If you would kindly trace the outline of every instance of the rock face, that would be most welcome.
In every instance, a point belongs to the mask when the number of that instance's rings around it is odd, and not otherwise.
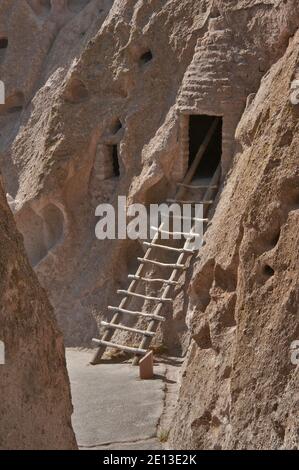
[[[177,411],[171,437],[174,448],[256,449],[298,448],[299,442],[298,426],[299,408],[298,366],[292,364],[290,348],[293,341],[299,338],[299,275],[298,271],[299,253],[299,187],[298,152],[299,108],[290,103],[290,87],[298,69],[299,34],[297,33],[283,57],[270,69],[253,101],[246,109],[237,130],[237,140],[239,147],[232,170],[223,188],[211,226],[206,233],[206,244],[195,267],[190,293],[189,322],[192,339],[184,367]]]
[[[37,278],[29,264],[24,250],[22,238],[17,231],[13,217],[6,202],[2,187],[0,187],[0,299],[0,329],[1,353],[5,346],[5,365],[2,354],[0,355],[0,449],[76,449],[76,443],[71,424],[72,407],[68,379],[66,370],[62,335],[58,332],[53,310],[47,299],[45,291],[40,287]]]
[[[0,74],[6,85],[7,104],[0,108],[2,169],[7,191],[14,200],[16,224],[24,236],[27,252],[42,284],[48,291],[67,345],[89,345],[92,337],[98,333],[99,320],[107,314],[107,305],[114,302],[116,289],[128,287],[127,274],[134,272],[136,256],[144,253],[139,241],[119,240],[100,242],[95,237],[95,209],[98,204],[109,202],[116,207],[117,195],[127,195],[129,202],[160,203],[174,191],[176,182],[182,179],[188,167],[188,138],[189,116],[193,114],[223,115],[223,175],[230,167],[235,145],[234,133],[249,95],[256,92],[261,78],[285,50],[289,38],[297,28],[298,3],[294,0],[261,2],[245,0],[195,2],[191,0],[157,1],[149,5],[146,1],[120,0],[51,0],[9,1],[0,2],[0,29],[7,46],[1,50]],[[186,296],[183,289],[160,337],[172,353],[185,351],[190,336],[185,323]],[[16,26],[22,17],[22,31]],[[187,289],[188,279],[181,281]]]
[[[296,109],[289,105],[290,81],[295,72],[299,4],[297,0],[153,0],[48,0],[3,0],[0,7],[0,74],[6,85],[7,102],[0,107],[0,156],[5,186],[18,228],[23,234],[27,253],[41,283],[47,290],[67,345],[90,345],[91,338],[98,335],[100,319],[110,318],[107,306],[116,304],[115,291],[128,288],[128,274],[134,273],[144,249],[138,240],[96,240],[96,206],[108,202],[116,208],[118,195],[127,196],[129,203],[160,203],[173,194],[188,169],[191,144],[190,133],[194,116],[207,118],[222,117],[222,185],[213,222],[207,233],[207,243],[197,262],[184,274],[173,294],[174,302],[166,313],[167,320],[158,332],[156,345],[163,345],[172,354],[187,354],[178,410],[171,438],[174,446],[189,447],[293,446],[296,440],[292,412],[294,369],[289,360],[289,343],[297,334],[296,303],[297,235],[295,231],[297,184],[295,151]],[[252,409],[252,400],[244,402],[250,396],[256,398],[256,410]],[[152,304],[137,305],[150,313]],[[151,289],[147,288],[138,293],[151,295]],[[135,337],[129,337],[127,342],[135,346]],[[253,365],[253,373],[241,372]],[[195,274],[188,290],[193,270]]]

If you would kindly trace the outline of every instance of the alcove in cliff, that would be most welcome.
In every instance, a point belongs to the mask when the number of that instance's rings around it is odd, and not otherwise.
[[[8,46],[8,39],[5,37],[0,37],[0,49],[6,49]]]
[[[118,145],[111,145],[99,144],[97,147],[93,171],[93,178],[100,181],[109,179],[115,177],[120,177],[120,169],[118,149]]]
[[[113,172],[113,176],[118,177],[120,176],[119,156],[118,155],[118,147],[117,145],[113,145],[112,148],[112,156]]]
[[[221,160],[222,150],[222,118],[218,118],[219,121],[216,129],[214,132],[209,144],[202,157],[195,173],[194,178],[211,178],[214,174]],[[216,117],[217,116],[199,115],[191,115],[189,122],[189,167],[192,165],[202,144],[210,129]]]

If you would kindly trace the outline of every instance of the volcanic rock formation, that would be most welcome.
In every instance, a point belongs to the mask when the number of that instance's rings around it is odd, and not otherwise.
[[[66,368],[62,334],[58,332],[53,310],[30,265],[25,252],[21,235],[17,231],[13,216],[7,204],[2,187],[0,187],[0,299],[0,339],[1,343],[0,388],[0,449],[76,449],[76,443],[71,424],[72,408],[68,378]]]
[[[297,32],[283,58],[270,69],[253,101],[246,109],[237,130],[238,151],[231,171],[219,200],[212,224],[206,234],[206,245],[201,251],[190,287],[190,300],[188,319],[192,340],[184,366],[178,406],[171,437],[174,448],[255,449],[298,448],[299,392],[298,378],[299,366],[291,363],[291,343],[299,338],[299,233],[299,172],[298,161],[299,129],[299,107],[290,102],[291,85],[298,71],[299,55],[299,36]]]
[[[175,426],[171,436],[174,445],[191,447],[294,446],[295,440],[291,405],[273,403],[274,411],[267,414],[268,397],[254,413],[243,397],[254,394],[258,404],[261,388],[269,387],[269,396],[292,393],[293,369],[289,361],[289,343],[297,334],[296,313],[285,314],[296,309],[295,281],[297,248],[294,228],[297,202],[295,152],[296,109],[289,104],[290,80],[295,77],[299,5],[297,0],[114,0],[2,0],[0,7],[0,77],[6,84],[6,104],[0,106],[0,155],[5,189],[31,263],[50,298],[67,345],[90,345],[91,337],[99,335],[100,320],[110,318],[107,305],[116,305],[116,290],[128,288],[128,274],[134,272],[144,248],[138,240],[96,240],[96,206],[108,202],[116,208],[118,195],[127,196],[129,203],[160,203],[170,196],[186,173],[192,148],[192,132],[201,132],[212,116],[221,117],[222,177],[213,221],[206,235],[206,245],[197,263],[192,262],[173,293],[174,303],[166,312],[167,321],[158,331],[155,345],[167,348],[170,354],[183,354],[188,351]],[[135,345],[137,338],[119,334],[128,344]],[[254,365],[254,372],[243,375],[241,369]],[[153,306],[146,302],[142,310],[150,312]],[[262,368],[265,382],[259,382]],[[253,352],[261,354],[254,362]],[[196,273],[188,290],[194,268]],[[276,341],[272,352],[270,340]]]
[[[90,344],[90,340],[97,332],[99,319],[106,315],[106,307],[114,298],[116,289],[128,286],[127,274],[135,269],[135,255],[143,253],[139,242],[120,240],[100,242],[95,239],[95,208],[100,203],[109,202],[116,206],[117,195],[127,195],[130,201],[147,203],[163,202],[186,172],[188,164],[188,127],[190,114],[223,115],[223,177],[230,166],[235,144],[234,132],[249,95],[257,91],[260,80],[272,63],[282,55],[289,38],[296,30],[298,6],[296,1],[220,1],[204,0],[198,3],[191,0],[164,2],[95,0],[87,1],[8,1],[0,2],[0,29],[5,46],[0,66],[1,77],[6,83],[7,104],[1,107],[1,141],[2,167],[7,191],[16,203],[15,215],[18,227],[24,235],[26,250],[40,280],[49,294],[68,345]],[[176,340],[162,333],[161,339],[171,350],[185,351],[189,336],[184,319],[185,299],[183,295],[169,316],[170,320],[165,331],[179,331]],[[22,30],[16,26],[22,17]],[[172,327],[174,317],[177,328]]]

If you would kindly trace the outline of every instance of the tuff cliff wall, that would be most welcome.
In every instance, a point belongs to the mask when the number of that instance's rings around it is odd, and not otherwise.
[[[261,77],[282,54],[297,26],[298,3],[293,0],[282,2],[278,0],[199,1],[94,0],[6,1],[0,5],[0,31],[8,40],[8,47],[1,51],[0,73],[7,86],[7,105],[0,110],[2,166],[6,190],[10,195],[18,227],[24,235],[26,249],[40,280],[48,292],[68,345],[90,344],[90,339],[97,334],[99,320],[107,314],[107,305],[115,302],[115,289],[128,287],[127,274],[134,272],[136,255],[142,255],[143,249],[139,242],[119,240],[100,242],[95,239],[95,207],[101,203],[110,202],[116,207],[117,195],[127,195],[129,202],[162,202],[175,189],[175,183],[183,178],[188,164],[188,114],[214,114],[223,116],[223,171],[228,171],[235,148],[234,132],[249,95],[257,91]],[[182,289],[177,293],[175,306],[169,313],[166,327],[159,340],[175,352],[186,351],[189,335],[185,320],[188,278],[182,280]],[[118,152],[119,176],[111,164],[114,152]],[[22,30],[15,25],[22,21]]]
[[[231,172],[224,185],[211,225],[206,234],[206,243],[196,263],[189,293],[190,301],[187,317],[192,339],[183,369],[177,410],[171,433],[171,444],[174,448],[189,449],[197,448],[206,449],[261,449],[298,448],[299,391],[298,380],[299,365],[292,364],[290,347],[293,341],[299,339],[299,237],[298,233],[299,213],[299,158],[298,153],[299,137],[299,107],[290,102],[291,84],[298,76],[299,54],[299,34],[296,33],[283,57],[269,70],[252,102],[247,107],[238,126],[236,137],[238,149]]]
[[[76,443],[71,424],[72,407],[69,384],[66,368],[62,334],[58,331],[53,309],[49,303],[45,292],[40,286],[26,256],[21,235],[17,231],[13,216],[7,204],[3,190],[0,184],[0,340],[5,348],[5,364],[1,354],[0,377],[0,449],[76,449]]]
[[[95,208],[100,203],[109,202],[116,206],[117,195],[128,195],[131,200],[146,202],[163,200],[172,181],[169,176],[178,163],[172,159],[177,153],[177,117],[173,106],[185,71],[192,58],[197,32],[206,29],[210,6],[207,1],[196,4],[190,0],[182,3],[129,1],[104,2],[100,0],[88,2],[81,2],[82,9],[69,21],[66,13],[72,2],[65,2],[65,8],[58,12],[44,11],[41,18],[27,6],[23,13],[23,21],[33,23],[38,37],[45,35],[50,24],[62,24],[53,37],[50,50],[43,50],[44,63],[38,85],[26,95],[24,110],[17,109],[18,115],[6,112],[1,118],[6,127],[2,141],[3,169],[7,190],[13,198],[17,223],[25,238],[25,245],[39,278],[49,293],[68,345],[88,344],[97,331],[98,316],[106,315],[106,305],[114,299],[116,288],[128,286],[127,274],[134,271],[137,254],[142,254],[143,250],[139,242],[119,240],[100,242],[95,239]],[[118,147],[120,176],[114,175],[111,166],[111,152],[113,145]],[[9,27],[19,8],[19,2],[13,2],[15,10],[7,27],[12,45],[15,41],[15,31]],[[7,49],[5,58],[8,62],[15,51]],[[97,311],[96,318],[92,314],[92,306]],[[160,156],[156,159],[151,158],[154,153]],[[31,39],[28,33],[26,48]],[[183,14],[186,7],[189,15]]]

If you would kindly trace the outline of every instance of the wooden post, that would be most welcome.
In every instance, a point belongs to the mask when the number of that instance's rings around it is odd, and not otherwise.
[[[139,371],[140,379],[143,380],[153,379],[154,375],[153,368],[153,351],[149,351],[139,362]]]

